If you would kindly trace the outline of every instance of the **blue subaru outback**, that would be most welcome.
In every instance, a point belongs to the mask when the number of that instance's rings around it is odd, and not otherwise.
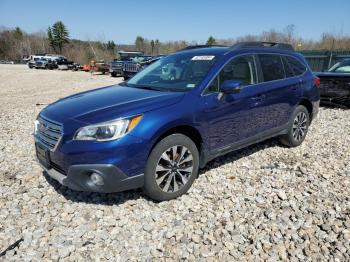
[[[109,193],[142,187],[148,196],[158,201],[172,199],[186,193],[197,176],[199,169],[205,166],[208,161],[226,153],[272,137],[278,137],[283,144],[292,147],[300,145],[304,140],[312,120],[316,116],[319,106],[319,79],[313,75],[303,57],[295,52],[289,44],[258,42],[242,42],[231,47],[205,46],[190,47],[162,58],[137,74],[127,82],[69,96],[50,105],[41,111],[35,123],[35,144],[37,158],[47,174],[63,185],[74,190]]]

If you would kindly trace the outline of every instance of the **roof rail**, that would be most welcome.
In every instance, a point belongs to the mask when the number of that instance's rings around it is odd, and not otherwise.
[[[177,50],[177,51],[181,51],[195,49],[203,48],[216,47],[228,47],[224,45],[191,45],[193,46],[188,46],[182,49]]]
[[[289,50],[294,51],[293,45],[285,43],[269,42],[240,42],[230,47],[230,51],[235,50],[247,48],[272,48]]]

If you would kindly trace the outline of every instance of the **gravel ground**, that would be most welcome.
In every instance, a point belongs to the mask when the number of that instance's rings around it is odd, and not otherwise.
[[[350,261],[350,111],[331,109],[321,109],[318,117],[311,127],[303,145],[297,148],[282,147],[273,139],[217,159],[208,164],[193,185],[188,194],[170,202],[155,203],[145,197],[141,190],[137,190],[114,194],[77,193],[63,187],[43,174],[35,159],[32,132],[34,119],[44,104],[73,93],[119,82],[118,78],[90,74],[82,72],[69,72],[30,70],[24,66],[0,65],[0,253],[18,240],[16,247],[0,257],[4,260],[38,261],[107,260],[151,260],[155,258],[162,260],[211,260],[215,261],[270,260]]]

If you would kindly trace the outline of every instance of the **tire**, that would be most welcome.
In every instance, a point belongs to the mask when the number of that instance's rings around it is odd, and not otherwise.
[[[116,77],[116,73],[115,72],[111,72],[111,77]]]
[[[310,116],[308,111],[305,106],[299,105],[294,111],[292,117],[292,123],[289,129],[287,134],[280,137],[280,142],[285,145],[291,147],[295,147],[301,145],[304,140],[306,136],[310,123]]]
[[[161,140],[153,149],[147,161],[145,172],[144,190],[147,196],[157,201],[164,201],[176,198],[186,193],[189,189],[198,175],[199,163],[199,153],[197,148],[193,141],[187,136],[180,134],[172,134]]]
[[[124,77],[126,76],[123,77],[124,81],[126,81],[130,78],[128,77]]]

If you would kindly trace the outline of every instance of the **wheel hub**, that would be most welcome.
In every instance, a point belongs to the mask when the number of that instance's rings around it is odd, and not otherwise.
[[[298,141],[302,140],[305,136],[307,129],[307,117],[305,113],[303,112],[299,112],[296,116],[293,122],[293,129],[292,127],[293,134],[293,138],[297,140]]]
[[[162,154],[158,161],[155,172],[155,176],[157,184],[161,190],[168,193],[172,193],[177,191],[181,189],[188,182],[189,178],[192,174],[193,168],[193,158],[192,154],[189,149],[184,146],[180,145],[176,145],[169,148]]]

